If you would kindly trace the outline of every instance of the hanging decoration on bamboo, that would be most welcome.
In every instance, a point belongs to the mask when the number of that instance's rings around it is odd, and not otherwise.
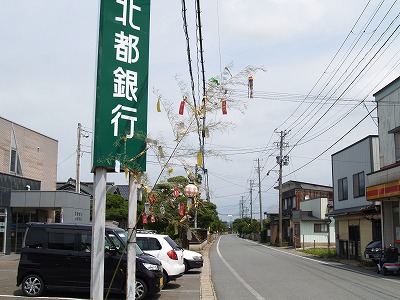
[[[248,79],[248,98],[253,98],[253,78],[251,75]]]

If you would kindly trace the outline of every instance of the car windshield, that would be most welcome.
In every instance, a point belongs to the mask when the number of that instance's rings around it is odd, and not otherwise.
[[[367,246],[367,248],[380,248],[381,246],[381,241],[374,241],[370,242]]]
[[[168,236],[163,238],[168,242],[168,244],[175,250],[181,250],[181,248]]]

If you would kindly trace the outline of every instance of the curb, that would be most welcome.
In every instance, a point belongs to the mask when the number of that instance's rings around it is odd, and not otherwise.
[[[207,244],[203,251],[203,258],[204,262],[201,273],[200,280],[200,299],[203,300],[217,300],[216,294],[214,288],[211,278],[211,269],[209,257],[209,252],[212,245],[212,243],[208,244]]]

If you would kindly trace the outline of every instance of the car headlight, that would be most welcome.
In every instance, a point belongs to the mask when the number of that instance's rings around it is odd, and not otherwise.
[[[147,263],[143,263],[143,264],[148,270],[155,271],[161,270],[161,266],[153,264]]]
[[[193,256],[193,260],[198,261],[198,260],[202,260],[202,257],[200,256]]]
[[[372,248],[371,251],[374,252],[379,252],[382,250],[379,248]]]

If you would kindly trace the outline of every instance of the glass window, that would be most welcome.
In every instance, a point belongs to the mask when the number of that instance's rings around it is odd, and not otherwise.
[[[149,250],[148,241],[147,243],[147,238],[139,237],[137,237],[137,244],[141,249],[145,251],[148,250]]]
[[[338,180],[338,200],[347,200],[348,198],[348,190],[347,177]]]
[[[314,232],[317,233],[321,233],[328,232],[328,225],[326,224],[314,224]]]
[[[365,177],[364,172],[359,172],[361,173],[354,174],[353,177],[353,195],[356,199],[356,197],[360,197],[365,195]]]
[[[116,248],[121,254],[124,250],[124,245],[123,243],[117,236],[114,232],[106,232],[106,235],[111,242],[113,247],[114,248]]]
[[[160,242],[155,238],[149,238],[148,240],[149,250],[161,250],[162,247],[161,246]]]
[[[395,151],[396,161],[400,161],[400,132],[396,132],[395,134],[394,132],[395,144]]]
[[[48,247],[49,249],[70,250],[74,250],[75,242],[75,236],[77,236],[73,233],[59,232],[49,232],[48,239]]]
[[[81,234],[81,239],[79,245],[80,245],[79,249],[80,247],[79,251],[87,252],[91,252],[92,244],[92,236],[90,232],[84,232],[82,233]]]
[[[45,230],[44,232],[43,228],[29,228],[29,229],[26,236],[25,243],[25,247],[32,248],[42,248],[44,243],[45,237]]]
[[[168,243],[174,250],[180,250],[180,247],[168,236],[164,238]]]
[[[16,171],[16,163],[17,157],[16,153],[17,154],[15,149],[11,149],[10,167],[10,171],[11,173],[15,173]]]

